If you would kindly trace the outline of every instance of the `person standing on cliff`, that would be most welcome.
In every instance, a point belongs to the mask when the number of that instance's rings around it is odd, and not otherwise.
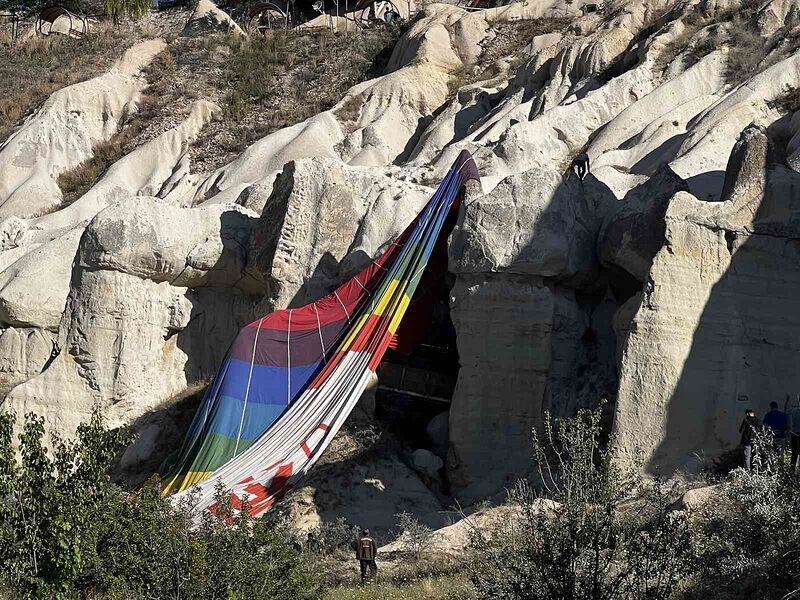
[[[794,406],[787,408],[788,425],[790,441],[791,459],[791,468],[794,470],[800,456],[800,395],[799,393]],[[787,405],[789,401],[789,397],[787,395]]]
[[[582,182],[586,176],[589,172],[589,156],[585,153],[581,153],[574,158],[571,168]]]
[[[741,436],[741,444],[743,448],[743,467],[750,471],[752,467],[753,449],[757,430],[760,425],[759,421],[752,409],[745,409],[745,417],[739,429]]]
[[[359,539],[354,541],[352,545],[356,553],[356,557],[360,563],[360,569],[362,585],[367,583],[367,569],[369,569],[371,578],[375,578],[377,574],[377,566],[376,562],[377,548],[375,541],[370,535],[369,529],[364,529]]]

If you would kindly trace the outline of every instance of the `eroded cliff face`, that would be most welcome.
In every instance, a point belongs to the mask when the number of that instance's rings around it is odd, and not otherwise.
[[[99,113],[134,109],[142,86],[141,70],[164,43],[151,42],[111,74],[61,91],[0,148],[0,171],[21,181],[5,192],[0,229],[0,381],[5,409],[43,413],[51,426],[68,434],[99,404],[115,423],[145,423],[141,439],[125,460],[128,470],[148,461],[160,437],[177,426],[157,416],[209,380],[239,326],[263,312],[313,301],[358,269],[409,223],[462,148],[473,152],[483,179],[469,190],[450,244],[450,307],[461,367],[444,431],[430,446],[445,458],[449,491],[467,502],[490,496],[530,470],[530,433],[548,413],[565,416],[608,399],[620,459],[634,461],[648,472],[669,475],[735,445],[737,420],[745,404],[760,409],[797,391],[800,194],[800,115],[793,90],[800,88],[800,6],[792,0],[754,2],[610,2],[599,14],[553,0],[469,13],[444,3],[425,7],[396,46],[387,75],[354,86],[333,109],[259,139],[232,162],[211,173],[193,172],[188,147],[220,109],[202,98],[186,109],[186,119],[121,159],[77,202],[62,208],[56,175],[91,153],[91,144],[108,137]],[[95,108],[70,122],[71,160],[41,132],[60,128],[85,88]],[[764,42],[747,63],[729,36],[744,27]],[[581,181],[569,167],[580,151],[589,155],[592,172]],[[416,477],[389,457],[395,478]],[[361,471],[364,481],[381,477],[374,468]],[[438,502],[432,495],[420,501],[427,511]],[[525,44],[507,45],[512,30]]]
[[[762,415],[771,400],[781,404],[789,393],[794,397],[800,383],[796,366],[800,357],[798,308],[800,304],[795,290],[800,278],[797,258],[800,250],[800,175],[786,167],[785,136],[772,141],[765,130],[752,126],[744,130],[730,157],[723,195],[719,203],[704,203],[684,192],[671,197],[664,220],[666,224],[664,243],[655,255],[643,294],[631,300],[633,316],[620,333],[620,385],[615,426],[619,439],[619,456],[643,461],[647,472],[667,476],[679,470],[696,471],[704,460],[736,445],[736,430],[746,407],[755,407]]]

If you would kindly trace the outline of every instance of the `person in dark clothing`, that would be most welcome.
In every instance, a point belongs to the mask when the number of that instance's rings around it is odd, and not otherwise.
[[[800,396],[799,394],[793,406],[789,407],[786,411],[789,422],[789,430],[791,454],[791,466],[793,471],[796,467],[800,454]],[[789,404],[789,398],[787,395],[786,403]]]
[[[745,409],[745,417],[739,429],[741,436],[741,443],[744,453],[744,468],[751,470],[752,466],[753,450],[757,430],[760,425],[759,421],[752,409]]]
[[[368,582],[367,573],[368,568],[372,578],[375,578],[377,574],[377,565],[375,560],[377,553],[377,547],[375,541],[370,535],[369,529],[364,529],[359,539],[354,541],[352,545],[356,553],[356,557],[360,562],[360,568],[362,585]]]
[[[573,160],[572,167],[573,170],[579,178],[582,181],[589,172],[589,156],[585,153],[581,153]]]
[[[773,436],[775,449],[782,455],[785,445],[787,430],[789,429],[788,418],[786,412],[779,410],[777,402],[770,402],[770,411],[764,416],[763,423],[771,428]]]

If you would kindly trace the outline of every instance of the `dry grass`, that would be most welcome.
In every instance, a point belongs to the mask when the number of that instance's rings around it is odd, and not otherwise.
[[[176,39],[145,69],[148,85],[137,111],[121,121],[117,134],[96,146],[92,158],[59,176],[58,183],[63,195],[62,208],[72,203],[92,187],[112,164],[137,147],[175,126],[184,118],[194,100],[201,97],[223,106],[222,117],[209,125],[191,149],[195,169],[208,172],[229,161],[254,141],[275,130],[297,123],[333,106],[353,84],[382,73],[397,37],[396,31],[368,31],[339,35],[277,31],[247,40],[228,35]],[[68,71],[52,67],[57,64],[50,52],[67,46],[77,53],[68,43],[76,41],[54,38],[37,38],[27,50],[37,61],[48,60],[53,73],[47,86],[21,88],[16,95],[9,94],[0,101],[0,110],[5,104],[10,133],[15,122],[56,88],[74,82],[65,76]],[[93,68],[79,71],[84,79],[106,68],[115,54],[106,51],[109,61],[83,61]],[[109,29],[106,37],[94,39],[92,49],[99,52],[119,36],[117,30]],[[18,62],[9,70],[18,76],[25,67]]]
[[[780,111],[780,112],[789,114],[800,111],[800,88],[788,87],[784,94],[774,100],[766,103],[771,107]]]
[[[682,67],[688,68],[719,47],[726,44],[729,48],[725,76],[730,85],[738,84],[748,79],[771,64],[767,57],[783,39],[781,35],[772,36],[771,40],[766,40],[756,33],[754,27],[755,14],[761,5],[760,0],[745,0],[740,6],[712,13],[705,13],[695,8],[681,19],[684,28],[680,34],[664,47],[656,63],[662,69],[667,68],[678,56],[682,55]],[[701,37],[697,34],[707,28],[707,36]]]
[[[219,81],[223,114],[220,120],[209,125],[194,145],[191,156],[200,170],[210,171],[229,161],[250,144],[274,131],[293,125],[334,106],[353,85],[383,73],[399,32],[391,30],[359,31],[336,35],[326,31],[315,33],[277,30],[245,40],[230,37],[222,40],[218,52],[228,56],[226,68]],[[358,113],[351,101],[346,117],[354,118]]]
[[[725,74],[726,80],[729,84],[736,84],[747,80],[759,71],[759,66],[766,56],[769,50],[766,41],[760,36],[746,28],[742,22],[738,27],[736,23],[728,32],[728,41],[730,48],[728,55]]]
[[[439,577],[426,577],[405,585],[397,585],[386,583],[378,583],[373,585],[340,587],[330,590],[323,600],[472,600],[478,598],[477,593],[465,574]]]
[[[121,119],[118,131],[113,137],[96,145],[93,149],[93,156],[74,168],[61,174],[57,182],[62,192],[62,202],[59,208],[66,207],[82,196],[98,181],[111,165],[142,144],[178,123],[182,117],[180,108],[200,96],[204,90],[202,77],[187,79],[176,77],[180,66],[187,64],[194,68],[209,61],[216,45],[203,41],[196,41],[186,44],[174,43],[156,56],[144,70],[149,84],[144,91],[135,112]]]
[[[70,170],[61,173],[57,179],[57,183],[62,193],[62,202],[59,208],[67,207],[89,190],[100,178],[112,164],[121,158],[131,150],[134,142],[140,134],[149,115],[155,108],[157,102],[153,96],[144,95],[140,100],[137,113],[131,117],[123,119],[119,133],[111,138],[94,146],[92,157]]]
[[[455,96],[458,91],[464,87],[475,83],[488,81],[499,76],[506,77],[520,66],[530,55],[524,50],[535,36],[567,29],[571,19],[557,18],[530,19],[498,23],[493,25],[494,36],[482,45],[482,51],[476,62],[451,74],[447,84],[449,97]]]
[[[61,36],[34,37],[22,42],[18,40],[13,46],[10,42],[0,42],[0,144],[8,138],[23,119],[42,103],[50,94],[61,88],[93,77],[105,71],[133,42],[134,35],[127,30],[101,26],[95,33],[79,41]]]

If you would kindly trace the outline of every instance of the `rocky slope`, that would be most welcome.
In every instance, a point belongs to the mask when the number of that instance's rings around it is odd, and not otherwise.
[[[354,86],[334,108],[260,139],[212,174],[193,171],[188,146],[219,109],[199,98],[184,121],[121,159],[77,202],[61,209],[57,173],[91,154],[93,145],[108,135],[120,110],[134,110],[143,85],[140,71],[165,42],[155,40],[133,48],[110,74],[59,91],[0,148],[0,376],[7,409],[43,413],[49,424],[68,434],[99,403],[116,424],[148,422],[147,432],[128,458],[129,467],[146,460],[161,432],[174,426],[157,415],[209,379],[239,325],[262,311],[311,301],[350,274],[407,224],[461,149],[471,150],[482,172],[481,185],[471,188],[450,245],[451,309],[461,366],[449,414],[445,476],[453,493],[467,503],[494,494],[529,469],[530,430],[542,423],[546,411],[565,415],[608,398],[619,457],[660,475],[699,469],[703,460],[735,445],[737,422],[746,404],[759,409],[800,389],[799,336],[800,166],[800,4],[793,0],[609,1],[598,13],[553,0],[468,13],[447,3],[426,6],[397,43],[386,75]],[[581,151],[589,155],[593,171],[582,181],[571,172],[570,161]],[[531,33],[520,47],[501,46],[510,23],[522,33],[527,22]],[[417,476],[408,466],[387,456],[393,481]],[[414,485],[412,505],[437,506]],[[364,468],[362,480],[380,478],[380,468]],[[397,494],[385,507],[388,514],[404,502]]]

